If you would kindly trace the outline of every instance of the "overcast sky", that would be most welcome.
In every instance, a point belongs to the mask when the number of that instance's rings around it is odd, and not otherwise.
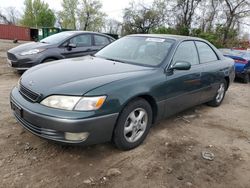
[[[101,1],[103,4],[103,10],[109,17],[117,19],[121,21],[122,17],[122,10],[127,7],[129,3],[132,0],[101,0]],[[0,0],[0,6],[1,8],[10,7],[10,6],[15,7],[22,12],[22,11],[24,8],[23,4],[24,0]],[[51,9],[58,10],[56,11],[61,10],[61,4],[62,0],[43,0],[48,3]],[[143,2],[148,3],[152,2],[154,0],[143,0]],[[135,0],[138,1],[140,0]]]
[[[103,10],[110,18],[114,18],[117,20],[122,21],[123,9],[126,8],[131,0],[101,0],[101,1],[103,4]],[[0,8],[4,8],[12,6],[12,7],[16,7],[20,12],[23,12],[24,7],[23,4],[24,0],[0,0]],[[62,0],[43,0],[48,3],[51,9],[55,10],[57,11],[62,9],[61,4]],[[242,25],[242,30],[250,34],[250,25]],[[135,1],[139,2],[138,1],[148,4],[154,1],[152,0],[135,0]],[[250,24],[250,18],[244,20],[245,23]]]

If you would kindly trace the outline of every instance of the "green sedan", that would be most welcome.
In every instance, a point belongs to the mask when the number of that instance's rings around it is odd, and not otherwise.
[[[228,88],[234,77],[234,64],[233,60],[226,58],[210,43],[202,39],[182,36],[164,35],[131,35],[122,38],[107,46],[93,56],[88,56],[70,59],[66,59],[36,66],[25,72],[20,79],[17,86],[11,92],[10,102],[14,115],[23,127],[32,133],[43,138],[66,144],[89,145],[112,141],[119,149],[128,150],[139,146],[145,139],[152,125],[161,120],[193,106],[205,103],[215,107],[221,104]]]

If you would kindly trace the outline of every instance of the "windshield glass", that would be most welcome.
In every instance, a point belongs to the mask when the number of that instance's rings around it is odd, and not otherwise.
[[[60,32],[62,33],[55,34],[45,38],[39,41],[43,43],[53,44],[57,44],[63,41],[69,37],[70,36],[74,34],[75,33],[69,32]]]
[[[136,37],[132,36],[130,37],[125,37],[118,40],[112,43],[97,53],[95,56],[111,60],[140,65],[149,66],[156,66],[162,63],[163,59],[164,60],[168,53],[171,47],[174,42],[174,40],[166,39],[162,38],[142,37]]]
[[[248,60],[250,60],[250,52],[247,52],[243,54],[242,57]]]

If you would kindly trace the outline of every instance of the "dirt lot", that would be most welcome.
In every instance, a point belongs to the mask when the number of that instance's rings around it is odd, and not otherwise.
[[[153,127],[143,145],[131,151],[123,152],[116,149],[110,144],[103,144],[85,148],[68,146],[61,146],[36,137],[23,129],[12,116],[9,105],[9,93],[12,87],[15,86],[20,76],[7,67],[6,60],[6,50],[14,46],[11,42],[0,40],[0,170],[0,187],[98,187],[165,187],[170,188],[195,187],[200,188],[207,187],[250,188],[250,85],[235,83],[231,86],[221,107],[214,108],[204,105],[196,107],[166,120]],[[214,153],[214,161],[204,160],[201,153],[205,151]]]

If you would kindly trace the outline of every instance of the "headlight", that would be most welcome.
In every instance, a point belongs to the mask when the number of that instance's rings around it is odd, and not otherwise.
[[[45,98],[40,104],[53,108],[68,110],[85,111],[98,110],[103,104],[106,98],[106,96],[94,97],[84,97],[70,96],[66,96],[55,95]]]
[[[101,107],[105,101],[106,97],[107,96],[100,96],[98,97],[83,97],[77,104],[74,109],[78,111],[86,111],[97,110],[97,109],[101,108]]]
[[[32,50],[21,52],[23,53],[20,53],[21,56],[30,55],[37,54],[45,50],[46,49],[32,49]]]

